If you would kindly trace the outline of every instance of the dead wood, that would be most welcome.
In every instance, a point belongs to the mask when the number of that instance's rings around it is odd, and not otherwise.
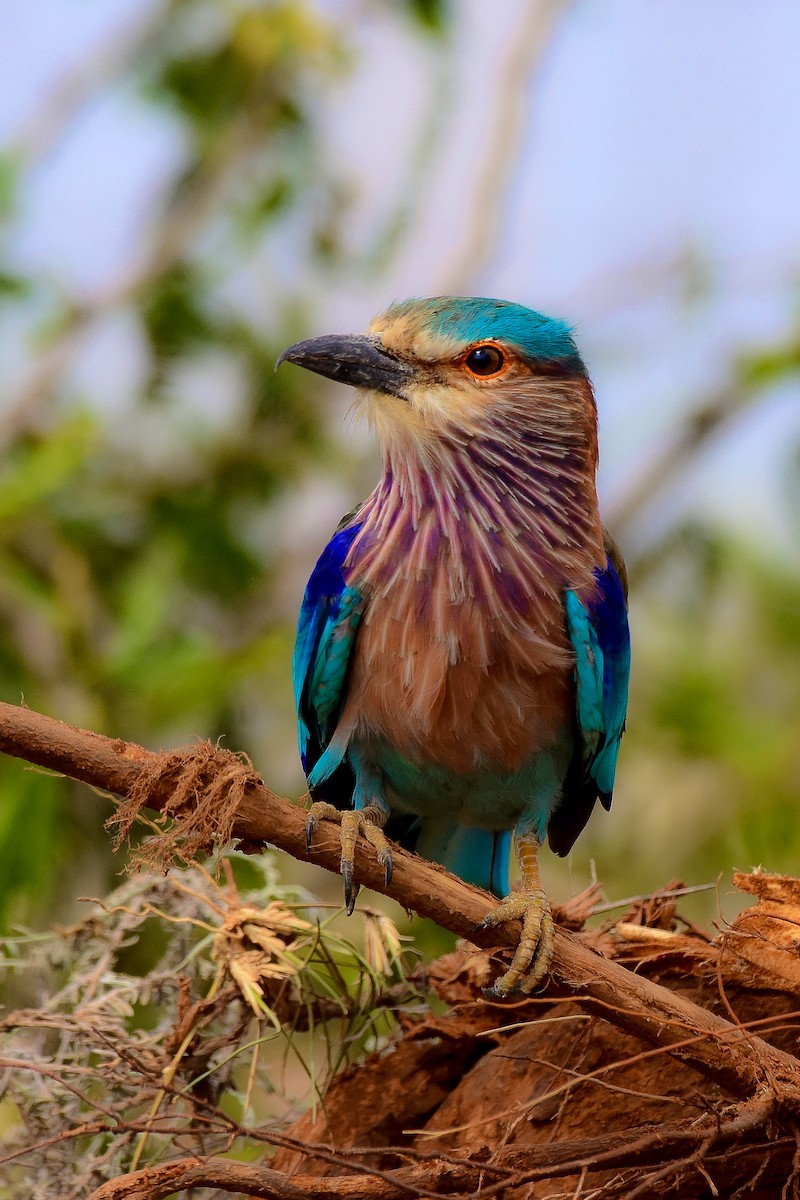
[[[397,1046],[334,1081],[323,1116],[303,1119],[291,1133],[304,1150],[281,1151],[270,1169],[210,1159],[174,1161],[103,1185],[93,1199],[162,1197],[197,1185],[274,1197],[452,1195],[548,1196],[577,1194],[587,1178],[607,1196],[728,1194],[758,1177],[746,1195],[772,1196],[778,1179],[787,1196],[796,1195],[794,1130],[800,1096],[800,1065],[797,1060],[800,906],[799,882],[757,874],[735,880],[759,902],[715,941],[689,927],[680,932],[663,905],[636,912],[600,932],[558,930],[551,983],[544,995],[518,1004],[487,1003],[479,989],[498,965],[476,949],[433,965],[430,981],[451,1009],[447,1016],[409,1024]],[[141,806],[162,814],[165,831],[148,853],[165,865],[174,854],[188,857],[234,837],[251,850],[268,843],[335,872],[339,857],[338,830],[324,824],[312,852],[305,850],[305,812],[264,785],[247,761],[206,743],[162,754],[70,726],[23,708],[0,703],[0,750],[117,794],[124,800],[114,819],[123,835]],[[497,901],[437,867],[398,849],[391,889],[367,844],[356,851],[357,879],[487,950],[514,945],[516,930],[477,932],[476,925]],[[321,1161],[312,1146],[329,1147]]]

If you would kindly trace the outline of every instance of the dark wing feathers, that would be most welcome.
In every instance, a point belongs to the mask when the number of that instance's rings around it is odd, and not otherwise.
[[[611,803],[617,758],[626,717],[630,663],[630,644],[626,603],[627,581],[623,560],[616,545],[607,538],[608,559],[605,569],[596,571],[597,588],[588,605],[584,605],[574,592],[568,591],[564,597],[567,628],[576,657],[575,676],[575,748],[565,782],[561,802],[552,815],[548,829],[549,843],[557,855],[566,855],[587,822],[597,799],[608,809]]]

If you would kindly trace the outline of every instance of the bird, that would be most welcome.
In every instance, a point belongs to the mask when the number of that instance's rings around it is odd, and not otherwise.
[[[367,334],[320,336],[291,345],[278,359],[353,387],[381,447],[381,477],[371,494],[341,520],[311,574],[301,606],[293,663],[300,753],[311,796],[306,833],[310,848],[322,817],[341,824],[341,871],[348,914],[354,906],[353,858],[359,837],[371,843],[391,883],[391,838],[502,899],[481,926],[522,919],[522,934],[510,965],[488,991],[494,997],[531,993],[549,973],[554,947],[553,912],[540,878],[539,851],[546,838],[556,855],[567,855],[598,801],[608,810],[626,716],[630,662],[626,569],[619,548],[601,524],[596,486],[598,454],[597,408],[588,374],[568,324],[513,302],[475,297],[443,296],[397,302],[372,321]],[[509,888],[511,843],[521,872],[518,890]]]

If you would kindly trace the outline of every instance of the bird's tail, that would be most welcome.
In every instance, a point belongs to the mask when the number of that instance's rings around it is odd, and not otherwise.
[[[422,819],[414,850],[423,857],[440,864],[467,882],[490,891],[499,896],[505,896],[510,892],[509,867],[511,832],[507,830],[495,831],[461,825],[451,820]]]

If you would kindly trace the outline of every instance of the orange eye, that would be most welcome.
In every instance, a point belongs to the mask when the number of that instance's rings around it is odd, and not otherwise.
[[[475,376],[485,378],[499,374],[506,365],[506,360],[501,350],[495,344],[486,344],[474,347],[467,355],[464,361],[466,367]]]

